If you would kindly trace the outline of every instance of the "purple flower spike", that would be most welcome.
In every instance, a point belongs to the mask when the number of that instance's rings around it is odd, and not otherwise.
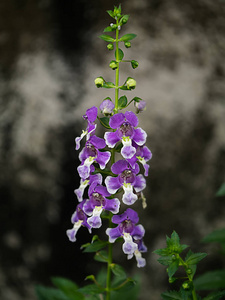
[[[66,232],[68,237],[70,241],[75,242],[76,240],[76,236],[77,232],[81,226],[86,226],[91,234],[91,227],[87,222],[87,217],[83,209],[84,205],[84,204],[86,200],[84,200],[79,204],[78,204],[74,213],[71,218],[71,221],[74,225],[72,229],[68,229]]]
[[[133,141],[140,146],[144,145],[147,135],[143,129],[139,128],[135,129],[134,127],[138,126],[138,118],[132,111],[128,111],[124,113],[126,114],[120,113],[113,115],[110,119],[109,124],[112,129],[118,129],[114,132],[106,132],[104,137],[107,145],[111,148],[115,147],[117,142],[122,141],[123,146],[121,150],[122,156],[126,159],[130,159],[134,156],[136,152],[136,148],[132,145],[132,141]]]
[[[120,160],[118,161],[112,165],[111,169],[114,174],[119,175],[116,177],[108,176],[105,180],[105,182],[108,192],[112,194],[115,194],[119,188],[123,187],[124,193],[122,199],[123,202],[128,205],[132,205],[138,198],[138,196],[133,192],[133,188],[134,189],[136,193],[141,192],[146,186],[146,182],[142,174],[137,175],[139,172],[139,167],[137,163],[135,163],[132,169],[130,165],[127,161],[123,160]]]
[[[87,110],[85,115],[83,115],[83,118],[88,121],[88,125],[86,130],[84,131],[83,129],[81,136],[76,138],[75,137],[76,149],[77,151],[80,147],[80,143],[84,136],[87,136],[87,140],[89,140],[90,136],[94,133],[97,126],[98,125],[94,124],[95,121],[97,117],[98,111],[97,107],[94,106]]]
[[[79,157],[81,164],[78,168],[78,172],[80,176],[82,179],[86,179],[89,177],[91,170],[91,166],[94,162],[98,163],[101,169],[104,169],[110,158],[111,154],[109,151],[101,152],[98,150],[105,148],[106,145],[104,139],[98,137],[94,135],[94,136],[89,137],[91,138],[86,142],[85,146],[81,152],[80,151]]]
[[[106,100],[105,100],[101,103],[100,107],[99,107],[102,113],[107,116],[112,114],[115,107],[114,103],[108,99]]]
[[[87,186],[92,184],[94,182],[101,185],[102,183],[102,176],[99,172],[98,174],[92,175],[89,176],[89,178],[80,180],[80,184],[79,188],[74,190],[74,194],[75,193],[77,197],[79,202],[81,202],[83,199],[83,195],[84,191]]]
[[[118,226],[114,228],[107,228],[106,233],[109,237],[109,242],[111,243],[115,242],[116,238],[123,237],[124,241],[122,248],[124,253],[133,256],[133,255],[138,249],[138,243],[134,241],[140,238],[141,240],[144,235],[145,231],[142,225],[135,225],[138,221],[139,220],[138,215],[135,211],[129,208],[123,213],[124,214],[114,216],[112,217],[112,221],[114,224],[118,224]]]
[[[113,212],[111,213],[117,214],[119,211],[120,203],[119,199],[116,198],[112,199],[105,198],[110,196],[110,194],[104,186],[100,185],[99,186],[96,182],[92,182],[94,183],[89,187],[89,191],[88,192],[89,198],[84,205],[84,212],[89,216],[90,216],[87,221],[87,222],[91,227],[95,228],[99,228],[102,224],[100,216],[103,210],[107,210]]]

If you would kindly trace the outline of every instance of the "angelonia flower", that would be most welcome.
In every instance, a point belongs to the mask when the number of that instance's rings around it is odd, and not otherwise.
[[[103,100],[99,107],[93,106],[87,109],[83,117],[86,123],[85,129],[75,140],[75,147],[77,151],[81,148],[79,155],[80,165],[76,168],[80,178],[78,185],[74,190],[78,203],[71,218],[72,228],[67,230],[67,235],[70,241],[75,242],[78,230],[85,226],[91,232],[105,225],[105,221],[109,221],[106,236],[110,246],[118,239],[123,241],[122,250],[129,260],[135,257],[138,267],[146,266],[146,260],[142,256],[147,250],[143,240],[145,233],[145,228],[139,222],[138,213],[130,207],[135,203],[140,204],[145,208],[149,197],[145,197],[143,192],[146,187],[146,177],[149,172],[149,161],[153,156],[146,144],[147,134],[139,125],[137,114],[145,110],[147,103],[137,96],[128,102],[126,96],[119,97],[119,89],[124,90],[128,93],[133,93],[137,81],[129,76],[123,85],[119,85],[119,64],[128,61],[123,59],[124,53],[118,46],[121,41],[127,49],[131,47],[130,41],[137,35],[127,34],[120,39],[118,38],[119,32],[128,21],[129,15],[121,15],[121,5],[108,12],[114,21],[103,32],[116,33],[116,39],[104,34],[99,37],[106,41],[108,50],[115,49],[115,58],[109,62],[109,66],[116,74],[115,83],[106,81],[101,75],[94,80],[97,88],[115,89],[115,102],[108,97]],[[104,126],[105,132],[98,136],[96,124]],[[129,60],[133,69],[137,68],[139,64],[136,60]],[[133,101],[136,113],[128,109],[124,111]]]

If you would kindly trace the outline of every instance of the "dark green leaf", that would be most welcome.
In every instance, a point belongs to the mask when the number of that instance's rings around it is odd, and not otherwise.
[[[99,38],[100,38],[107,42],[114,42],[114,38],[111,37],[111,36],[103,34],[104,35],[99,36]]]
[[[125,108],[127,104],[127,98],[124,94],[124,96],[121,96],[118,101],[118,108],[119,110]]]
[[[101,287],[94,284],[89,284],[91,285],[88,285],[78,289],[79,292],[85,295],[88,295],[99,294],[103,292],[104,292],[105,289]]]
[[[169,264],[168,271],[168,275],[170,279],[173,275],[174,275],[177,270],[179,266],[179,260],[177,260],[173,261],[173,262]]]
[[[140,102],[142,99],[138,97],[134,97],[132,100],[136,102]]]
[[[110,82],[105,82],[103,85],[104,88],[114,88],[115,87],[114,83]]]
[[[210,242],[218,242],[223,244],[224,242],[225,244],[225,228],[221,228],[223,229],[219,229],[212,232],[205,237],[204,237],[202,241],[207,243]]]
[[[110,26],[109,26],[105,28],[103,32],[112,32],[114,29]]]
[[[124,55],[123,51],[119,48],[118,51],[118,60],[121,61],[123,59]],[[116,54],[116,50],[115,53],[115,57],[117,60]]]
[[[52,277],[51,280],[55,286],[59,288],[62,292],[72,300],[80,300],[84,299],[83,295],[78,292],[77,291],[78,287],[75,283],[70,280],[64,278],[58,277]]]
[[[112,264],[111,267],[111,269],[114,275],[122,279],[125,279],[127,277],[126,273],[122,267],[120,265],[116,264]]]
[[[36,286],[35,290],[36,292],[36,294],[39,300],[70,300],[70,298],[69,298],[60,290],[52,288],[48,288],[41,286]]]
[[[95,256],[94,257],[95,260],[97,261],[104,262],[108,262],[108,256],[106,251],[102,250],[102,251],[97,252]]]
[[[170,252],[168,248],[161,248],[163,249],[158,249],[152,252],[155,253],[161,256],[169,256],[170,254]]]
[[[126,24],[129,18],[129,15],[124,15],[120,20],[120,24]]]
[[[123,41],[125,41],[123,42],[129,41],[133,39],[138,35],[135,34],[126,34],[123,36],[118,40]]]
[[[124,85],[119,88],[122,90],[130,90],[127,88],[128,87]]]
[[[101,117],[103,118],[99,118],[99,120],[102,125],[103,126],[108,129],[112,129],[111,128],[109,125],[109,118],[107,117]]]
[[[185,259],[185,263],[187,263],[189,265],[194,265],[201,261],[201,260],[207,256],[207,253],[194,253],[190,255],[186,261]]]
[[[216,196],[225,196],[225,183],[223,183],[218,191],[217,190]]]
[[[224,289],[225,287],[225,270],[219,270],[215,271],[212,271],[205,273],[202,275],[197,277],[194,281],[194,285],[197,290],[205,290]]]
[[[172,258],[172,254],[171,256],[164,256],[159,258],[158,261],[160,264],[167,266],[171,264],[173,260]]]
[[[162,299],[165,300],[183,300],[180,292],[176,291],[168,291],[166,292],[161,294]]]
[[[127,278],[126,280],[121,280],[116,282],[116,284],[113,284],[113,289],[120,293],[126,292],[133,288],[136,284],[136,281],[131,278]]]
[[[84,252],[96,252],[106,247],[108,243],[109,242],[103,241],[97,241],[93,243],[88,245],[88,246],[85,247]]]
[[[218,300],[222,299],[224,298],[221,298],[225,296],[225,291],[218,291],[216,292],[211,293],[206,297],[202,299],[205,300]]]
[[[107,12],[113,19],[114,17],[114,12],[111,10],[107,10]]]

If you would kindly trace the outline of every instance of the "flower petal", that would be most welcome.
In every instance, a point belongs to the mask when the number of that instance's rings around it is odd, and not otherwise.
[[[119,226],[118,226],[114,228],[108,228],[106,231],[106,233],[109,237],[109,241],[110,243],[114,243],[116,239],[122,236],[122,234],[120,230],[119,231]]]
[[[86,119],[87,117],[88,121],[93,122],[96,120],[98,112],[98,108],[95,106],[94,106],[90,108],[88,110],[87,108],[86,115],[82,116]]]
[[[105,132],[104,137],[104,138],[108,147],[113,148],[120,139],[117,134],[117,130],[116,132]]]
[[[127,169],[128,169],[128,164],[126,160],[119,160],[113,164],[111,168],[111,171],[115,174],[119,175],[120,174]]]
[[[80,142],[83,138],[86,134],[87,135],[88,132],[83,130],[80,137],[76,137],[75,140],[76,145],[76,149],[77,151],[80,147]]]
[[[109,193],[111,194],[115,194],[120,187],[121,187],[121,183],[119,182],[118,177],[107,176],[105,180],[105,184]]]
[[[136,202],[137,198],[138,199],[137,195],[133,193],[133,186],[129,183],[124,183],[123,185],[124,193],[122,199],[123,203],[125,203],[127,205],[131,205]]]
[[[134,132],[133,140],[137,145],[142,146],[146,141],[147,135],[145,131],[143,129],[139,127],[140,128],[135,129]]]
[[[106,204],[104,207],[104,209],[110,211],[114,214],[117,214],[119,211],[120,206],[120,202],[119,199],[115,198],[113,199],[107,199]]]
[[[141,174],[140,174],[136,176],[136,182],[135,180],[134,188],[137,193],[143,190],[144,188],[145,190],[146,185],[146,181],[143,175]]]
[[[134,127],[138,126],[138,117],[131,111],[126,111],[125,113],[125,117],[128,122]]]
[[[104,169],[109,160],[111,156],[111,153],[108,151],[102,152],[98,151],[98,154],[96,158],[96,161],[99,165],[101,169]]]
[[[114,129],[116,129],[121,126],[125,119],[125,117],[123,113],[119,113],[114,115],[110,118],[109,123],[110,127]]]
[[[135,225],[133,232],[131,233],[132,237],[136,240],[138,240],[142,239],[145,233],[145,231],[144,227],[140,224],[136,226]]]
[[[123,248],[123,252],[126,254],[130,255],[134,253],[137,249],[138,247],[136,243],[134,243],[132,238],[130,234],[129,233],[125,233],[124,232],[123,237],[125,241],[122,247]]]
[[[90,137],[89,142],[97,149],[102,149],[106,147],[106,144],[104,139],[102,138],[97,137],[97,136],[94,135]]]

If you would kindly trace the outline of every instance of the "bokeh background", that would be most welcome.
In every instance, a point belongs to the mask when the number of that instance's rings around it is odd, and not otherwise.
[[[152,251],[165,245],[165,236],[176,230],[185,244],[189,244],[194,251],[207,251],[210,255],[200,264],[199,273],[225,266],[224,258],[218,253],[216,248],[201,244],[200,240],[214,229],[225,227],[225,214],[224,197],[215,197],[216,192],[224,180],[225,158],[225,0],[193,0],[186,1],[174,0],[131,0],[127,1],[79,0],[2,0],[0,4],[0,221],[0,299],[5,300],[36,300],[34,289],[35,284],[50,285],[50,276],[66,276],[81,285],[85,277],[101,267],[100,263],[93,262],[92,255],[81,253],[80,246],[92,239],[85,228],[80,230],[77,244],[70,243],[65,234],[66,229],[71,228],[70,219],[77,202],[73,191],[80,184],[76,169],[79,164],[78,155],[74,148],[74,139],[86,125],[81,117],[90,106],[99,105],[106,96],[111,96],[112,91],[95,88],[94,79],[101,75],[109,81],[114,81],[114,72],[107,67],[114,54],[106,49],[107,43],[97,38],[111,21],[105,11],[122,2],[122,11],[130,15],[130,19],[123,29],[123,33],[135,33],[139,36],[132,42],[132,47],[125,51],[125,58],[139,60],[139,67],[135,71],[125,64],[121,71],[121,83],[128,75],[137,79],[137,88],[126,95],[130,97],[138,96],[147,101],[147,111],[140,115],[140,124],[148,133],[148,146],[153,152],[146,196],[148,208],[143,211],[140,203],[136,205],[146,231],[145,242],[149,250],[145,256],[147,260],[147,267],[138,271],[134,260],[128,262],[121,250],[114,259],[126,266],[130,275],[139,274],[142,284],[140,300],[159,300],[161,293],[168,288],[167,276],[164,267],[157,262],[157,256]]]

